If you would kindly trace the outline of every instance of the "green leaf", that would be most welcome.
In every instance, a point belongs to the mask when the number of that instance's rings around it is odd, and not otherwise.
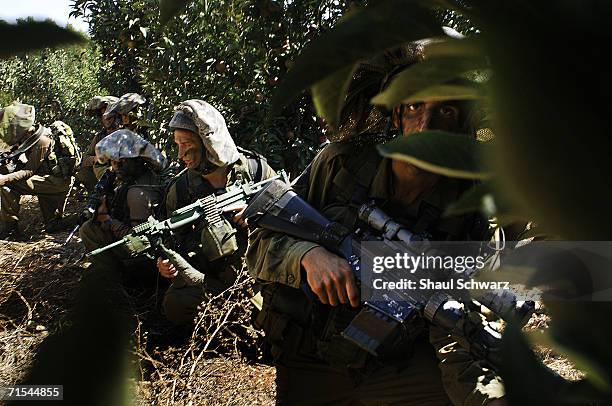
[[[526,217],[515,207],[510,204],[507,197],[489,182],[485,183],[478,183],[465,192],[457,201],[449,205],[444,212],[444,216],[457,216],[474,212],[480,212],[486,217],[490,218],[495,217],[499,225],[509,224],[518,221],[524,221]]]
[[[386,49],[412,41],[442,34],[442,30],[430,11],[418,1],[404,0],[383,0],[356,12],[341,21],[331,30],[312,41],[296,59],[294,66],[287,74],[274,96],[272,102],[271,115],[277,115],[284,106],[300,95],[302,91],[333,74],[360,61],[378,54]]]
[[[482,165],[480,157],[487,152],[488,146],[467,136],[439,131],[427,131],[406,136],[400,136],[387,143],[378,146],[380,153],[386,157],[410,163],[417,167],[433,173],[455,178],[474,179],[485,179],[490,177],[489,172]]]
[[[160,22],[162,25],[166,24],[169,20],[183,9],[187,4],[191,2],[191,0],[159,0],[160,18]]]
[[[423,52],[426,60],[434,58],[458,57],[473,58],[478,58],[482,59],[483,53],[483,44],[482,39],[477,37],[465,38],[460,39],[458,38],[444,37],[425,45]]]
[[[466,72],[483,68],[485,63],[482,58],[467,58],[462,56],[447,57],[425,60],[412,66],[398,74],[391,82],[387,89],[373,98],[371,103],[385,106],[389,109],[404,102],[434,100],[465,99],[473,99],[479,97],[480,90],[466,86],[442,84],[461,75]]]
[[[468,85],[459,85],[445,84],[432,86],[413,94],[410,96],[402,100],[402,104],[407,104],[419,102],[432,101],[457,100],[472,100],[481,99],[485,97],[484,87],[475,83]]]
[[[353,65],[341,70],[312,86],[312,96],[315,107],[319,116],[325,119],[329,125],[336,129],[340,118],[340,114],[344,101],[345,95],[357,65]]]
[[[8,24],[0,19],[0,36],[5,39],[0,46],[0,58],[4,59],[21,52],[29,52],[45,48],[71,45],[86,42],[87,38],[80,33],[71,29],[60,27],[50,20],[44,21],[34,21],[30,19],[26,21],[18,21],[17,24]]]
[[[490,81],[496,119],[495,125],[496,143],[492,159],[493,167],[505,189],[513,191],[514,199],[539,224],[563,238],[581,240],[610,240],[612,181],[608,170],[612,140],[609,134],[609,115],[603,106],[608,106],[612,83],[602,79],[605,69],[601,65],[602,56],[610,51],[610,34],[608,16],[612,14],[612,2],[596,2],[584,8],[570,2],[539,3],[520,0],[511,4],[480,2],[486,16],[486,26],[482,27],[486,50],[495,74]],[[584,47],[584,38],[589,38],[589,47]]]
[[[490,186],[484,183],[478,183],[465,192],[458,200],[447,207],[444,214],[446,216],[457,216],[469,213],[481,211],[482,212],[489,217],[489,213],[493,217],[497,211],[497,205],[493,199]]]

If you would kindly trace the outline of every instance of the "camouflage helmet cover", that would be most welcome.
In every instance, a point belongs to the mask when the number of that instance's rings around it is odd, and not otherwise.
[[[160,171],[166,167],[167,162],[165,157],[149,142],[137,134],[127,129],[120,129],[107,136],[97,143],[95,147],[96,157],[99,162],[105,163],[111,160],[117,161],[121,159],[127,159],[140,157],[152,165],[155,170]]]
[[[114,103],[109,105],[104,114],[105,117],[122,114],[127,115],[135,109],[145,104],[147,100],[142,96],[136,93],[128,93],[123,95]]]
[[[389,85],[393,78],[399,73],[414,64],[423,61],[426,57],[426,51],[429,46],[441,41],[444,37],[420,39],[389,50],[382,54],[360,63],[354,74],[348,89],[341,115],[339,126],[330,138],[337,140],[350,138],[358,134],[369,133],[382,133],[385,127],[388,113],[383,107],[371,104],[371,99]],[[442,27],[446,37],[463,38],[462,34],[448,27]]]
[[[187,129],[199,135],[205,148],[207,161],[218,167],[224,167],[234,163],[239,160],[239,152],[230,134],[223,117],[219,111],[205,101],[193,99],[181,103],[176,109],[175,114],[170,123],[170,128],[180,128]]]
[[[35,110],[34,106],[15,102],[3,109],[3,113],[0,122],[0,137],[9,145],[13,145],[20,142],[34,124],[35,120]]]
[[[97,95],[90,99],[85,110],[88,114],[93,114],[97,111],[102,110],[106,110],[107,106],[111,105],[120,100],[114,96],[101,96]]]

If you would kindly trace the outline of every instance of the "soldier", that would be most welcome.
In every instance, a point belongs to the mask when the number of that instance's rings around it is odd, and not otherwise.
[[[80,168],[76,176],[77,180],[84,185],[88,192],[91,192],[98,180],[94,173],[94,167],[97,163],[95,157],[95,145],[103,138],[117,129],[115,122],[111,117],[103,118],[108,106],[114,104],[119,98],[112,96],[95,96],[90,101],[86,109],[86,114],[94,115],[99,118],[103,128],[92,138],[88,148],[83,157]],[[104,170],[108,167],[104,165]]]
[[[39,125],[35,126],[35,107],[26,104],[15,103],[4,108],[0,125],[0,137],[12,148],[9,154],[18,158],[10,172],[4,164],[0,170],[0,238],[5,238],[9,235],[18,231],[20,200],[21,195],[37,195],[46,231],[52,233],[70,226],[69,222],[63,218],[64,206],[71,186],[74,167],[80,157],[70,127],[59,121],[53,123],[52,129]]]
[[[96,156],[99,161],[106,162],[110,161],[111,167],[115,177],[111,193],[103,197],[102,201],[93,218],[85,222],[79,229],[79,234],[86,248],[92,250],[109,244],[123,237],[130,232],[131,228],[147,220],[162,200],[163,192],[161,173],[167,164],[165,157],[147,141],[138,135],[127,129],[120,129],[102,139],[96,146]]]
[[[147,131],[149,124],[144,118],[143,106],[146,104],[146,99],[142,96],[136,93],[126,93],[113,103],[108,105],[102,117],[102,121],[107,123],[113,131],[119,129],[126,128],[138,134],[147,140]],[[93,165],[93,171],[95,176],[98,181],[109,167],[98,162]]]
[[[202,100],[188,100],[178,107],[169,125],[174,135],[174,141],[178,147],[178,155],[187,168],[170,187],[166,199],[166,208],[168,215],[177,209],[213,193],[223,193],[227,187],[237,182],[259,181],[275,175],[265,159],[254,153],[236,147],[229,133],[222,115],[212,106]],[[206,275],[205,286],[190,286],[178,273],[168,260],[158,260],[158,270],[162,276],[173,280],[164,297],[163,307],[167,318],[177,324],[186,324],[194,320],[198,306],[204,299],[204,291],[217,294],[232,285],[241,266],[241,259],[246,249],[246,231],[233,225],[225,218],[222,227],[209,227],[202,223],[177,235],[177,251],[190,261],[194,267]],[[191,252],[196,254],[190,257],[186,254]]]
[[[142,96],[136,93],[126,93],[119,98],[115,103],[109,105],[103,116],[103,118],[116,121],[117,128],[126,128],[143,135],[143,132],[149,125],[143,109],[147,102],[147,100]]]
[[[250,273],[262,283],[263,307],[258,319],[272,348],[277,368],[277,405],[366,404],[441,405],[462,405],[505,404],[502,381],[441,330],[421,322],[407,327],[417,337],[398,344],[394,353],[384,359],[376,358],[342,337],[341,333],[355,315],[360,305],[359,291],[347,261],[316,244],[259,228],[252,233],[246,258]],[[358,225],[357,207],[373,199],[389,215],[416,233],[427,232],[437,240],[480,240],[487,237],[486,223],[478,216],[445,219],[440,215],[469,185],[466,181],[439,176],[404,162],[382,158],[374,148],[386,121],[382,112],[367,102],[379,91],[386,76],[384,70],[373,70],[366,66],[357,72],[347,96],[341,129],[348,139],[330,144],[320,153],[294,186],[295,191],[328,218],[354,230]],[[469,126],[469,106],[463,101],[427,101],[399,106],[394,109],[388,121],[392,131],[406,135],[429,129],[460,133]],[[314,303],[300,288],[305,282],[318,298]],[[372,83],[373,74],[380,74],[378,82],[368,90],[359,84]],[[394,63],[396,54],[388,54],[388,60]],[[396,73],[407,65],[400,65],[392,70]]]

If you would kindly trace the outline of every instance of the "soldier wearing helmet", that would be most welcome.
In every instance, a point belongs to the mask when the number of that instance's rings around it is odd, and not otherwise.
[[[76,179],[83,184],[88,191],[91,192],[98,180],[94,172],[94,167],[101,164],[96,164],[95,153],[95,145],[103,138],[117,129],[115,121],[111,118],[104,118],[104,114],[109,106],[118,101],[118,98],[113,96],[95,96],[89,102],[86,108],[86,114],[98,117],[100,120],[102,128],[92,139],[83,157],[79,171],[77,174]],[[102,172],[99,168],[97,172]],[[105,165],[104,170],[108,167]]]
[[[73,167],[63,167],[62,146],[54,135],[56,131],[63,132],[62,139],[70,138],[73,157],[72,165],[76,165],[76,156],[80,157],[72,136],[72,130],[65,124],[58,121],[50,128],[35,124],[35,106],[19,103],[14,103],[4,108],[0,124],[0,137],[11,147],[5,163],[0,169],[0,238],[5,238],[9,235],[18,231],[20,204],[20,196],[25,195],[37,196],[45,226],[46,232],[56,232],[70,225],[63,217],[64,206],[72,181]]]
[[[224,118],[214,107],[202,100],[188,100],[178,106],[169,124],[174,136],[174,141],[178,147],[178,155],[187,168],[174,182],[170,187],[166,198],[166,208],[168,215],[176,209],[189,204],[200,198],[224,192],[227,187],[237,182],[259,181],[274,176],[274,172],[263,157],[236,146],[227,128]],[[165,295],[163,305],[166,318],[177,324],[186,324],[194,320],[198,306],[204,299],[204,291],[217,294],[231,286],[241,265],[241,258],[246,249],[246,230],[234,225],[232,216],[228,215],[224,220],[222,225],[212,228],[200,222],[194,230],[190,228],[177,235],[177,250],[197,269],[206,275],[205,284],[195,286],[191,285],[176,273],[176,269],[166,260],[158,259],[158,269],[162,276],[172,279],[172,283]],[[194,251],[194,256],[185,255]]]
[[[365,404],[440,405],[505,405],[503,384],[497,375],[455,342],[448,334],[418,318],[406,326],[404,338],[395,342],[383,357],[375,357],[343,337],[342,332],[356,316],[361,305],[359,292],[350,266],[346,260],[315,243],[263,229],[258,229],[251,233],[246,259],[250,273],[261,282],[264,306],[257,320],[271,346],[277,369],[277,405]],[[385,54],[386,66],[374,62],[362,65],[353,78],[342,113],[342,121],[336,135],[340,140],[332,143],[321,152],[294,185],[294,190],[329,219],[353,231],[360,226],[357,211],[361,204],[372,200],[390,216],[413,232],[431,234],[434,240],[482,240],[488,238],[487,221],[480,216],[442,217],[443,210],[471,186],[472,181],[443,176],[405,162],[380,156],[375,144],[397,135],[406,136],[425,130],[441,130],[454,133],[465,133],[471,106],[462,100],[424,101],[401,105],[387,113],[369,103],[388,79],[419,59],[420,43]],[[316,300],[301,289],[302,284],[308,284]]]
[[[121,238],[130,232],[132,227],[147,220],[161,201],[163,192],[161,173],[167,166],[167,162],[164,156],[149,142],[137,134],[127,129],[120,129],[102,139],[96,146],[96,159],[103,163],[110,163],[111,170],[115,177],[112,192],[104,197],[93,218],[85,222],[78,231],[86,249],[92,250],[109,244]]]
[[[143,135],[143,131],[149,126],[145,116],[144,107],[148,101],[144,97],[136,93],[126,93],[113,103],[109,105],[102,118],[106,120],[114,121],[117,128],[126,128]]]

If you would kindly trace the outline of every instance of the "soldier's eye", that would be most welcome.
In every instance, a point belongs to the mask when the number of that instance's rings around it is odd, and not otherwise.
[[[449,105],[444,105],[439,108],[439,112],[442,117],[447,118],[453,118],[458,116],[459,112],[457,108],[453,106]]]
[[[409,111],[414,112],[420,110],[423,105],[423,103],[413,103],[415,104],[411,104],[407,105],[408,112]]]

